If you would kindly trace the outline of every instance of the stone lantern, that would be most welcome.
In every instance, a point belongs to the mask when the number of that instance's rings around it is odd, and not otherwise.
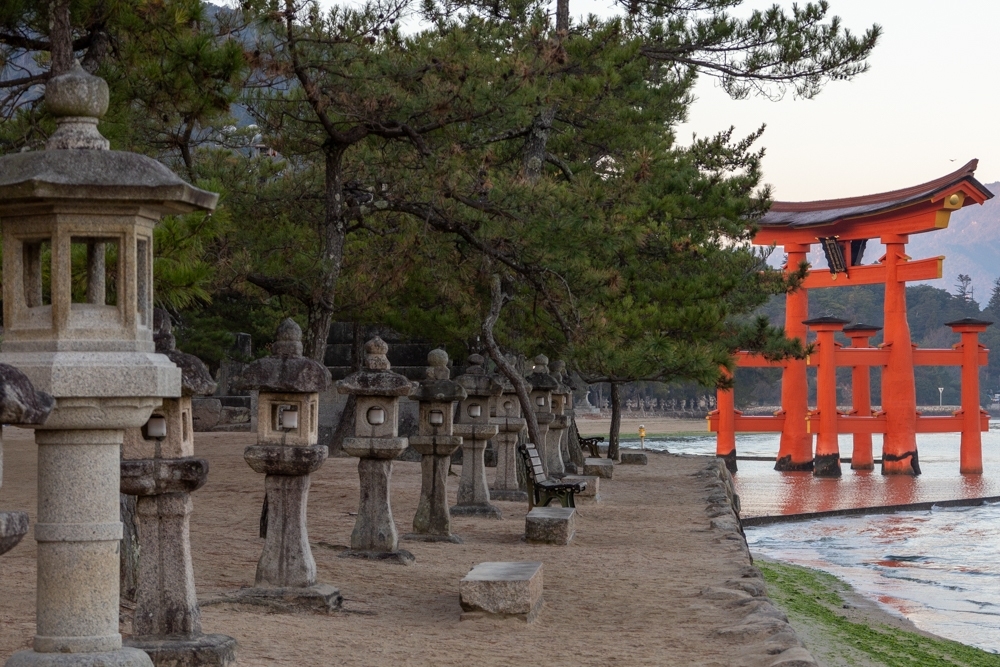
[[[494,483],[490,488],[490,498],[495,500],[516,501],[528,501],[527,493],[519,488],[517,477],[517,454],[516,447],[519,434],[525,429],[526,419],[521,416],[521,406],[513,385],[502,375],[498,376],[503,392],[495,401],[495,415],[490,421],[498,426],[498,433],[494,441],[497,443],[497,465]],[[529,384],[527,389],[530,393],[532,388]]]
[[[140,650],[123,647],[119,627],[119,551],[122,532],[119,510],[119,458],[125,429],[142,427],[164,398],[181,396],[181,370],[153,348],[153,228],[162,215],[214,209],[218,196],[190,186],[159,162],[138,154],[111,151],[96,125],[108,106],[108,88],[104,81],[87,73],[76,62],[70,71],[47,81],[45,103],[58,124],[44,151],[17,153],[0,158],[0,220],[3,242],[3,302],[5,331],[0,360],[21,370],[36,387],[51,394],[57,402],[47,422],[34,428],[38,447],[37,586],[36,629],[32,650],[17,652],[7,661],[7,667],[78,664],[151,666],[150,658]]]
[[[0,363],[0,424],[14,424],[24,426],[44,424],[54,405],[54,398],[43,392],[37,392],[26,377],[15,368]],[[0,556],[15,547],[27,532],[29,522],[27,513],[19,511],[0,512]],[[3,451],[2,436],[0,436],[0,488],[3,480]]]
[[[490,493],[486,478],[484,457],[487,441],[498,434],[498,425],[491,422],[491,402],[502,393],[502,386],[495,377],[486,372],[485,360],[481,355],[473,354],[468,359],[469,366],[464,374],[455,379],[466,390],[467,398],[460,402],[457,422],[454,428],[454,433],[462,438],[462,469],[456,504],[451,510],[452,514],[466,516],[483,516],[500,519],[502,515],[498,508],[490,504]]]
[[[414,559],[410,552],[398,548],[398,535],[392,515],[390,500],[392,461],[407,448],[407,438],[398,436],[399,400],[413,391],[413,385],[405,376],[392,372],[387,356],[388,345],[378,336],[365,343],[365,368],[337,382],[338,392],[356,395],[355,436],[344,440],[343,450],[349,455],[359,457],[360,501],[356,523],[351,536],[351,548],[340,556],[394,561],[409,565]]]
[[[258,390],[257,444],[248,446],[244,452],[244,459],[254,471],[265,475],[265,497],[260,526],[261,536],[266,540],[256,569],[255,587],[239,591],[238,598],[260,601],[279,600],[322,610],[339,608],[343,600],[337,589],[327,584],[316,584],[317,571],[309,542],[306,519],[310,474],[320,468],[328,455],[328,446],[318,444],[318,394],[331,386],[331,374],[322,364],[302,356],[302,330],[292,319],[286,319],[278,326],[270,356],[259,359],[248,365],[233,383],[237,390]]]
[[[449,379],[448,356],[444,350],[438,349],[429,352],[427,376],[410,398],[419,402],[419,435],[409,437],[409,445],[421,454],[422,481],[420,498],[413,522],[413,533],[406,535],[405,539],[461,543],[461,539],[451,533],[447,493],[447,470],[451,455],[462,443],[463,438],[453,435],[455,403],[466,398],[466,390],[459,384]]]
[[[559,382],[549,373],[548,358],[544,355],[535,356],[532,373],[525,378],[533,387],[530,397],[534,409],[540,437],[543,442],[535,443],[539,451],[546,474],[550,475],[562,470],[561,461],[557,447],[555,456],[559,456],[560,464],[554,471],[552,464],[553,455],[548,446],[548,433],[550,426],[555,419],[552,409],[552,393],[558,390]]]
[[[564,458],[564,451],[567,447],[569,420],[567,412],[572,407],[567,407],[572,401],[572,388],[563,383],[564,362],[557,361],[552,364],[552,374],[557,382],[557,388],[551,393],[551,408],[553,419],[549,426],[546,449],[548,456],[548,474],[555,476],[563,476],[566,472],[565,462],[568,457],[568,449]]]
[[[189,527],[192,505],[190,493],[204,485],[208,471],[208,461],[194,457],[191,411],[191,395],[211,394],[217,388],[205,365],[198,357],[177,351],[168,313],[161,309],[154,309],[154,341],[157,352],[164,354],[182,371],[182,392],[179,398],[164,398],[162,406],[154,410],[147,424],[140,429],[128,429],[125,433],[121,466],[121,493],[138,497],[136,504],[139,562],[139,577],[133,621],[133,635],[125,644],[145,651],[156,665],[188,665],[221,666],[235,662],[236,641],[229,636],[218,634],[203,635],[192,566]]]

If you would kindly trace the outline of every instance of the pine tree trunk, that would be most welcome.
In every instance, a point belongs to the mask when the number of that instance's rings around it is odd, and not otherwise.
[[[619,439],[621,423],[621,391],[620,384],[616,382],[611,382],[611,421],[609,435],[609,441],[608,458],[614,460],[619,460]]]
[[[571,419],[568,435],[568,448],[570,456],[570,460],[577,466],[578,471],[582,471],[585,457],[580,444],[578,427],[574,415]]]
[[[336,456],[342,451],[344,438],[353,436],[355,427],[356,395],[350,394],[347,399],[336,428],[329,444],[329,456]],[[353,332],[351,364],[352,372],[362,370],[364,353],[363,347],[362,326],[357,323],[353,323]]]

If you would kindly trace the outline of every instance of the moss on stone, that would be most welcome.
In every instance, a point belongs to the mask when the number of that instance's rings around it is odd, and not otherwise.
[[[807,568],[769,561],[758,560],[756,564],[762,572],[768,585],[768,596],[788,615],[792,626],[809,628],[806,634],[822,640],[818,642],[807,642],[807,646],[821,662],[834,662],[847,665],[884,665],[888,667],[955,665],[973,667],[1000,666],[1000,656],[950,640],[935,638],[877,623],[858,623],[844,616],[844,594],[851,589],[846,583],[829,574]],[[827,654],[832,649],[837,659],[827,661],[822,654],[825,647]],[[822,643],[824,647],[814,647],[811,643]]]

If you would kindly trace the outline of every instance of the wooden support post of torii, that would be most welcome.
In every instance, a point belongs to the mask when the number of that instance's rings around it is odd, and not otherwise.
[[[960,451],[960,469],[962,474],[983,474],[981,429],[982,413],[980,402],[979,379],[979,358],[982,347],[978,341],[979,334],[985,331],[992,322],[984,321],[971,318],[965,318],[960,320],[945,323],[955,332],[961,334],[961,342],[955,347],[962,350],[961,385],[961,414],[963,418]]]
[[[810,420],[812,424],[818,423],[813,473],[816,477],[841,477],[838,431],[837,392],[836,373],[836,352],[839,345],[833,337],[850,321],[834,317],[826,316],[807,320],[803,323],[817,333],[818,356],[817,381],[817,408],[811,416],[819,418]]]
[[[871,382],[869,365],[853,365],[852,370],[852,416],[872,417],[871,402]],[[871,433],[854,433],[851,463],[851,468],[855,470],[874,470],[873,441]],[[851,349],[870,348],[870,340],[882,327],[860,323],[848,326],[844,327],[843,332],[851,340]]]
[[[723,460],[728,470],[732,473],[737,472],[735,432],[735,420],[736,414],[734,396],[734,389],[731,387],[727,389],[717,389],[717,407],[713,414],[708,415],[710,431],[711,429],[711,419],[714,415],[718,419],[717,436],[717,457]],[[731,373],[723,366],[721,372],[727,379],[731,377]]]
[[[775,469],[781,471],[807,471],[813,469],[812,435],[807,431],[806,418],[808,412],[807,363],[805,359],[790,359],[785,363],[782,375],[781,398],[783,421]],[[805,345],[807,329],[804,321],[808,319],[808,292],[804,287],[786,296],[785,331],[788,338],[797,338]],[[788,243],[784,247],[787,254],[785,273],[795,272],[801,263],[806,261],[809,245]]]

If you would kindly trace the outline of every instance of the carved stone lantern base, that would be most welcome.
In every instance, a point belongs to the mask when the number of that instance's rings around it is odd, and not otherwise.
[[[170,638],[146,637],[125,639],[125,645],[145,652],[156,666],[183,667],[222,667],[235,664],[237,643],[234,638],[220,634],[203,634],[188,637]]]

